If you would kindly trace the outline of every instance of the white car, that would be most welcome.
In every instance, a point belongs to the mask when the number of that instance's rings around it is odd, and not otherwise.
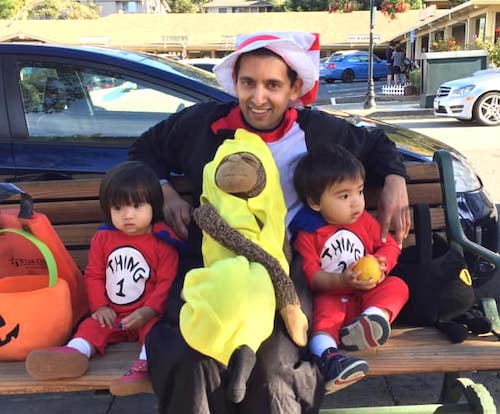
[[[500,69],[488,69],[475,72],[472,76],[443,83],[439,88],[434,99],[434,115],[440,117],[452,117],[464,121],[475,121],[483,125],[493,126],[500,125]]]

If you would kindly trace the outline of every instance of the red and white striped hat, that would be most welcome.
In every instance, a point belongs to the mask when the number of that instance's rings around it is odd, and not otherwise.
[[[290,103],[295,106],[312,104],[315,101],[319,84],[319,59],[320,55],[319,34],[306,33],[302,32],[261,32],[252,34],[236,36],[236,50],[224,58],[213,70],[220,85],[231,95],[236,96],[233,79],[233,72],[235,63],[241,54],[261,48],[265,48],[269,49],[283,58],[286,63],[296,72],[298,76],[303,82],[300,92],[300,97],[294,102]]]

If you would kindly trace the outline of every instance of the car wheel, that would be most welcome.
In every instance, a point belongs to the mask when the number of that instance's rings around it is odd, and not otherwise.
[[[354,81],[355,77],[354,73],[352,70],[348,69],[344,71],[342,75],[342,81],[346,83],[350,83]]]
[[[489,92],[480,97],[477,101],[474,107],[474,116],[476,121],[481,124],[491,126],[500,125],[500,94],[497,92]]]

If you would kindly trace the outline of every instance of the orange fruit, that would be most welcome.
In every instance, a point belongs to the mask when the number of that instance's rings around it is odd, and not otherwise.
[[[382,274],[379,263],[375,257],[371,256],[364,256],[358,260],[357,264],[354,266],[353,270],[357,271],[361,271],[361,273],[358,277],[359,280],[367,280],[371,278],[373,282],[377,283]]]

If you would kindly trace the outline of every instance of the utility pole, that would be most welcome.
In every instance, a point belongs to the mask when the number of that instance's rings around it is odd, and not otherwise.
[[[374,0],[370,0],[370,20],[369,43],[369,59],[368,74],[367,91],[366,98],[364,104],[364,109],[370,109],[376,107],[375,96],[375,90],[373,76],[373,57],[374,51],[373,34],[375,19],[375,13]]]

